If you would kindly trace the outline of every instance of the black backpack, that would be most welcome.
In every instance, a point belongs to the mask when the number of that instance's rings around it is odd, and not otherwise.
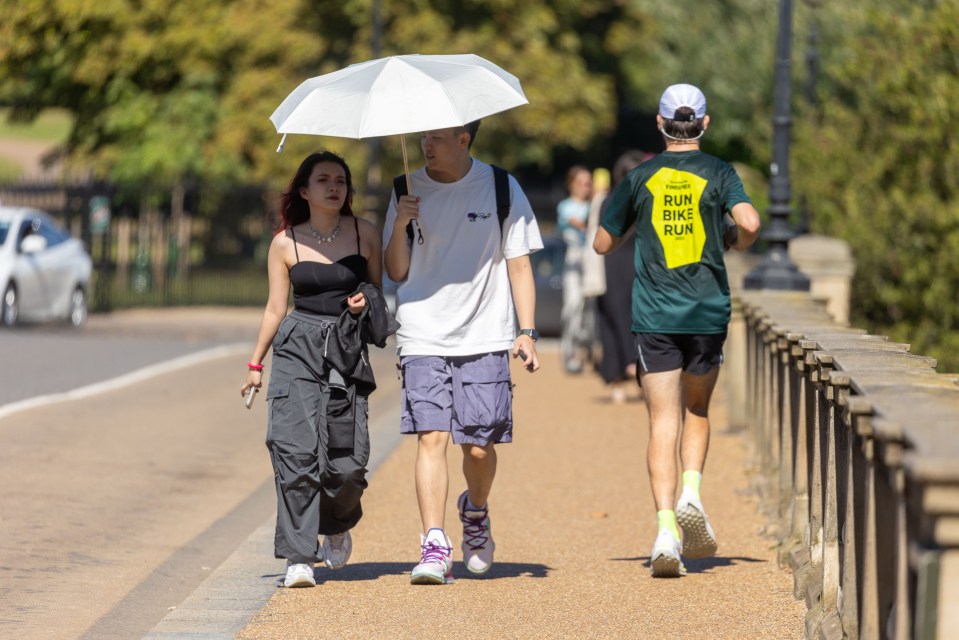
[[[510,213],[510,195],[508,178],[509,174],[506,170],[495,165],[491,165],[494,175],[495,190],[497,207],[497,214],[502,235],[505,221]],[[398,202],[399,198],[408,194],[406,178],[405,173],[395,177],[393,181],[394,191]],[[411,221],[406,228],[407,238],[412,245],[414,239],[413,225]],[[418,243],[422,245],[423,239],[420,231]]]

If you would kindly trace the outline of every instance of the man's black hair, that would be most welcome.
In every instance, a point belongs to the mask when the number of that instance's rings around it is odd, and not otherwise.
[[[667,137],[676,140],[693,140],[699,137],[703,131],[703,118],[696,118],[693,108],[683,106],[676,109],[673,119],[663,118],[663,131]]]
[[[471,149],[481,122],[480,120],[475,120],[464,125],[460,128],[466,131],[470,136],[470,140],[467,147]]]

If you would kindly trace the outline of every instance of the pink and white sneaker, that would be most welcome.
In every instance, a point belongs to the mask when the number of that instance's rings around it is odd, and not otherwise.
[[[452,574],[452,543],[445,533],[438,529],[431,529],[426,536],[421,535],[421,559],[419,564],[412,570],[410,583],[415,585],[424,584],[451,584],[454,580]]]
[[[461,546],[463,553],[464,564],[469,572],[475,575],[485,574],[490,568],[493,562],[495,544],[492,538],[490,520],[488,516],[488,506],[478,509],[472,508],[468,501],[468,492],[464,491],[459,497],[457,502],[460,519],[463,525],[463,541]]]

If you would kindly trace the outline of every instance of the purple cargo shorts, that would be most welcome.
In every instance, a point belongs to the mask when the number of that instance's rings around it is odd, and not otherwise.
[[[512,387],[510,378],[508,352],[502,352],[465,356],[404,356],[399,360],[403,375],[401,422],[401,433],[408,434],[432,431],[449,431],[455,444],[474,444],[483,446],[493,443],[512,442]]]

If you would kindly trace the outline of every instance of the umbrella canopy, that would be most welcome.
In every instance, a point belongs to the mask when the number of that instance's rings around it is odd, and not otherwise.
[[[416,132],[459,126],[508,109],[528,103],[518,79],[491,62],[472,54],[455,55],[409,55],[393,56],[352,65],[341,70],[306,80],[281,103],[270,118],[279,134],[293,133],[334,136],[358,139]]]

